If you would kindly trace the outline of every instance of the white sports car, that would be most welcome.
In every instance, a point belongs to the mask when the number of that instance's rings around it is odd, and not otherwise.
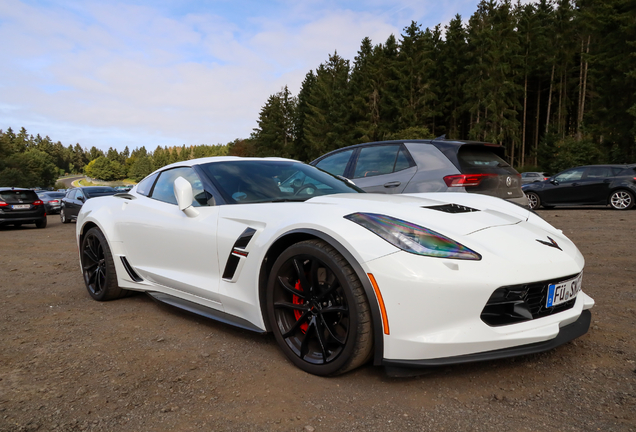
[[[425,367],[502,358],[548,350],[587,333],[594,301],[581,290],[584,258],[573,243],[561,232],[530,211],[497,198],[467,193],[427,193],[407,195],[366,194],[350,182],[296,161],[274,158],[215,157],[179,162],[155,171],[129,192],[86,201],[78,217],[76,230],[82,274],[91,297],[101,301],[120,298],[134,291],[146,292],[157,300],[255,332],[273,332],[283,352],[297,367],[316,375],[337,375],[373,360],[374,365],[385,365],[389,374]]]

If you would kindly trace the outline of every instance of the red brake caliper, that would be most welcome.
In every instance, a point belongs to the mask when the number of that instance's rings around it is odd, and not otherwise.
[[[293,304],[301,305],[304,304],[303,300],[299,297],[295,295],[293,295]],[[302,311],[298,310],[294,310],[294,314],[297,321],[300,319],[303,314]],[[303,333],[306,333],[308,327],[308,323],[306,322],[302,324],[301,324],[300,328]],[[295,289],[302,292],[303,291],[301,287],[300,281],[297,281],[295,285]]]

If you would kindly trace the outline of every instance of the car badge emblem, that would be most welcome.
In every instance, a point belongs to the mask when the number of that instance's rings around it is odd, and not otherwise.
[[[548,236],[549,237],[547,237],[549,241],[547,241],[536,239],[536,241],[547,246],[553,247],[557,249],[562,250],[560,246],[557,244],[555,240]]]
[[[512,185],[512,181],[511,177],[507,177],[506,180],[506,186],[509,187]]]

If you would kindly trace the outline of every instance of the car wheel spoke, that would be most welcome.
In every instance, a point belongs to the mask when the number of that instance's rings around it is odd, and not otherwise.
[[[295,289],[289,282],[289,278],[286,278],[282,276],[278,276],[278,280],[281,286],[290,293],[303,299],[307,299],[307,298],[306,294],[302,291]]]
[[[296,271],[298,279],[300,282],[300,288],[309,295],[311,294],[311,288],[305,274],[304,264],[299,258],[295,258],[293,261]]]
[[[296,321],[288,331],[283,334],[282,335],[283,339],[287,339],[290,337],[294,335],[301,326],[306,321],[309,316],[311,316],[311,312],[308,310],[304,313],[303,313],[301,317],[296,320]]]
[[[326,346],[326,342],[324,338],[322,326],[321,324],[325,324],[323,320],[317,320],[314,316],[314,320],[313,318],[315,332],[320,346],[323,358],[323,364],[327,363],[328,359],[328,354]]]
[[[319,300],[325,299],[327,297],[337,290],[340,286],[339,280],[335,279],[334,278],[334,282],[327,289],[320,293],[321,294],[316,297],[318,301]]]
[[[308,311],[311,309],[305,304],[299,304],[282,301],[278,302],[275,302],[274,305],[275,308],[285,308],[295,310],[304,311]]]
[[[301,342],[299,355],[301,359],[304,359],[308,353],[309,349],[310,334],[310,330],[314,327],[315,327],[315,321],[312,317],[308,324],[308,328]]]
[[[341,340],[338,336],[336,336],[322,314],[321,314],[320,318],[324,327],[325,327],[328,333],[331,338],[332,339],[340,345],[343,346],[345,345],[345,340]]]
[[[323,308],[321,312],[324,314],[329,313],[340,313],[344,315],[348,315],[349,311],[347,307],[338,305],[336,306],[330,306]]]

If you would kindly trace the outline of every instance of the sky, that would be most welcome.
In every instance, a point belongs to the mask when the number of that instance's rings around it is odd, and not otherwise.
[[[144,147],[151,152],[158,146],[207,145],[226,144],[238,138],[248,138],[257,125],[258,115],[269,96],[278,92],[286,85],[296,96],[306,74],[328,60],[328,56],[335,52],[352,62],[364,37],[369,37],[374,45],[384,42],[393,33],[397,38],[413,20],[424,28],[447,23],[458,13],[466,21],[476,9],[478,0],[366,0],[362,1],[177,0],[100,1],[82,0],[0,0],[0,129],[18,131],[24,126],[30,134],[46,136],[67,146],[78,144],[89,149],[94,146],[102,150]]]

